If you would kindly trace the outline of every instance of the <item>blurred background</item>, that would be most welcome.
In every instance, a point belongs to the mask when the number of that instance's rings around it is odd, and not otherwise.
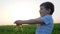
[[[60,0],[0,0],[0,25],[14,25],[14,21],[17,20],[27,20],[37,18],[40,16],[39,13],[39,8],[41,7],[39,7],[41,3],[48,1],[52,2],[55,6],[55,10],[53,15],[54,23],[60,23],[60,3],[59,5],[60,1]]]

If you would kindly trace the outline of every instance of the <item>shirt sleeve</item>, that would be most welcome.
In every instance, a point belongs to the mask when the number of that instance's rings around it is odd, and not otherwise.
[[[45,24],[46,25],[50,23],[50,19],[52,19],[48,16],[44,16],[43,18],[42,16],[42,19]]]

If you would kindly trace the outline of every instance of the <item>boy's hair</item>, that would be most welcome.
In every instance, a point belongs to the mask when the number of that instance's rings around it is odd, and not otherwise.
[[[43,3],[39,6],[43,6],[47,9],[46,10],[50,9],[51,10],[50,15],[52,15],[54,11],[54,7],[53,3],[49,2],[45,2]]]

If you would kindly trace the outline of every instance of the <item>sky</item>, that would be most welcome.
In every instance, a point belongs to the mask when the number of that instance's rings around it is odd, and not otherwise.
[[[60,9],[59,11],[60,7],[59,9],[60,5],[60,3],[59,5],[60,1],[59,3],[60,0],[4,0],[0,0],[0,25],[13,25],[14,23],[14,21],[19,20],[27,20],[37,18],[40,16],[39,13],[39,5],[44,2],[49,1],[53,3],[55,7],[55,10],[53,15],[54,23],[60,23]]]

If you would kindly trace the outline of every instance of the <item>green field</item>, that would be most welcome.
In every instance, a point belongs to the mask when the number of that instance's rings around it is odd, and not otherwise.
[[[23,30],[23,34],[35,34],[36,24],[32,25],[23,25],[22,28],[24,29],[21,29],[20,25],[17,29],[17,27],[12,25],[0,26],[0,34],[22,34],[22,30]],[[52,32],[52,34],[60,34],[60,24],[54,24],[54,28]]]

